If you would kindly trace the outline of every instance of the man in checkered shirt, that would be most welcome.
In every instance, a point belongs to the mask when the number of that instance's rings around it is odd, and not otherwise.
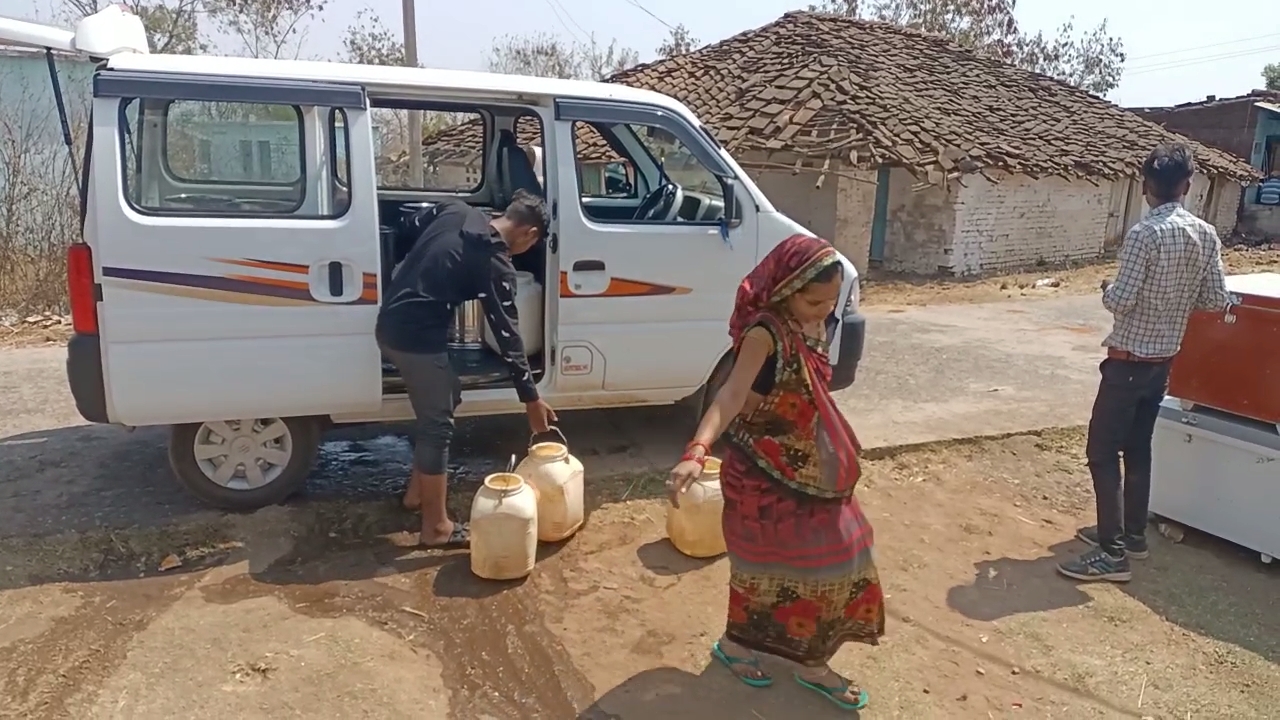
[[[1160,404],[1166,391],[1171,361],[1179,350],[1190,314],[1194,309],[1216,310],[1226,308],[1228,300],[1221,257],[1221,243],[1214,228],[1181,206],[1195,171],[1192,151],[1184,143],[1158,145],[1143,164],[1144,194],[1151,211],[1127,233],[1120,251],[1116,281],[1103,281],[1103,306],[1114,315],[1113,330],[1103,342],[1108,354],[1100,366],[1101,380],[1089,425],[1086,454],[1096,493],[1098,526],[1080,529],[1076,537],[1093,547],[1077,559],[1059,564],[1058,569],[1065,576],[1079,580],[1124,582],[1131,579],[1130,559],[1145,559],[1149,553],[1145,538],[1151,482],[1152,438]]]

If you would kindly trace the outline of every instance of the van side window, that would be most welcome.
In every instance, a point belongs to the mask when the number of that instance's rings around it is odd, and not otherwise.
[[[347,133],[347,116],[345,110],[338,108],[331,108],[329,119],[329,141],[331,190],[335,215],[343,215],[349,207],[351,199],[350,176],[350,139]]]
[[[639,199],[639,189],[635,182],[635,170],[629,159],[612,149],[599,130],[589,123],[575,122],[573,126],[575,142],[575,155],[580,194],[584,198],[618,198]]]
[[[142,213],[223,216],[337,217],[349,208],[349,191],[345,201],[321,202],[331,188],[319,184],[324,169],[335,175],[340,171],[332,165],[325,169],[324,157],[307,157],[308,134],[333,131],[319,126],[345,120],[345,115],[330,112],[329,108],[300,107],[292,105],[178,100],[132,99],[123,102],[120,125],[127,165],[124,177],[124,195],[133,207]],[[319,119],[305,121],[317,129],[307,133],[304,117]],[[338,157],[331,154],[330,163],[337,163]]]
[[[676,137],[659,126],[634,123],[573,122],[575,153],[578,162],[578,181],[584,214],[595,221],[609,223],[716,223],[723,216],[725,191],[722,181],[713,173]]]
[[[525,113],[516,118],[514,125],[514,129],[517,142],[528,154],[536,176],[545,190],[546,184],[546,158],[544,136],[541,117],[532,113]]]
[[[411,112],[408,108],[394,106],[394,101],[375,102],[373,112],[378,189],[473,194],[483,187],[485,175],[485,117],[479,112],[443,112],[427,110],[419,111],[422,119],[422,138],[418,147],[423,156],[423,178],[412,178],[408,160],[409,148],[413,145],[409,128]]]

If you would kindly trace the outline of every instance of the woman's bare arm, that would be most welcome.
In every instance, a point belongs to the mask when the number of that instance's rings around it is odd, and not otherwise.
[[[729,376],[718,392],[701,421],[692,442],[708,447],[724,432],[732,418],[741,412],[748,398],[753,383],[768,357],[773,351],[773,339],[765,328],[755,327],[748,331],[743,338]]]

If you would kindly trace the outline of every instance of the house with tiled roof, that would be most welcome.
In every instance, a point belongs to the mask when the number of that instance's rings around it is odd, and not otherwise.
[[[1209,96],[1204,99],[1170,106],[1128,108],[1133,112],[1170,130],[1230,153],[1248,162],[1264,177],[1280,172],[1280,92],[1257,89],[1246,94],[1232,97]],[[1280,240],[1280,205],[1271,204],[1258,183],[1245,189],[1239,203],[1237,232],[1244,237],[1259,240]]]
[[[1106,101],[1054,79],[974,54],[943,38],[885,24],[811,12],[791,12],[776,21],[684,55],[638,66],[611,77],[609,81],[661,92],[687,103],[754,179],[777,208],[835,244],[862,269],[874,264],[897,271],[962,275],[1010,267],[1097,257],[1144,213],[1139,176],[1141,162],[1156,144],[1177,140],[1192,144],[1199,167],[1188,206],[1227,233],[1233,228],[1242,184],[1253,182],[1257,173],[1246,163],[1225,152],[1189,140]],[[579,137],[579,164],[612,162],[604,145]],[[454,145],[468,130],[456,128],[447,143],[428,138],[427,148]],[[580,155],[599,144],[599,157]]]

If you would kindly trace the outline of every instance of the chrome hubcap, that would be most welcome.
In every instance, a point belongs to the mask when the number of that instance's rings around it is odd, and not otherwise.
[[[197,465],[209,480],[220,486],[235,490],[250,490],[265,486],[280,477],[292,456],[292,436],[285,422],[277,418],[206,422],[201,425],[196,434],[193,450]]]

